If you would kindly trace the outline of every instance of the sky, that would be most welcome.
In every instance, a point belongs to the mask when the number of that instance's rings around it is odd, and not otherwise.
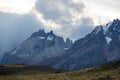
[[[120,0],[0,0],[0,54],[1,54],[10,50],[18,45],[23,41],[28,38],[31,34],[41,28],[45,29],[47,31],[53,30],[57,35],[62,36],[65,38],[69,37],[70,38],[74,40],[80,39],[81,38],[92,31],[96,25],[106,24],[108,22],[113,20],[114,19],[119,18],[120,20],[120,8],[119,10],[120,4]]]

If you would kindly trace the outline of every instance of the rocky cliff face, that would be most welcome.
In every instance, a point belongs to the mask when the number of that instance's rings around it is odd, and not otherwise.
[[[106,53],[107,57],[108,62],[109,61],[116,60],[118,58],[119,60],[120,56],[120,20],[117,19],[112,22],[106,25],[108,26],[104,27],[104,33],[107,44],[107,51],[109,52]]]
[[[102,64],[106,62],[107,62],[105,52],[106,50],[105,49],[107,45],[106,42],[105,37],[103,33],[103,30],[101,26],[97,26],[95,30],[84,38],[81,39],[76,41],[70,49],[66,51],[66,54],[62,55],[60,59],[61,60],[60,62],[55,64],[56,65],[52,65],[53,67],[63,69],[70,69],[68,70],[76,69],[80,69],[93,66],[97,66]],[[41,62],[41,64],[45,63],[43,64],[47,63],[47,61],[43,62],[45,61]],[[60,58],[56,58],[56,60],[58,59]],[[53,62],[52,60],[51,62]]]
[[[5,54],[2,60],[3,65],[4,64],[11,63],[20,63],[31,64],[35,64],[43,60],[58,56],[62,55],[66,50],[67,49],[71,47],[72,43],[73,42],[69,39],[65,42],[62,37],[57,36],[52,32],[54,31],[51,31],[47,33],[43,30],[39,30],[39,31],[32,34],[31,37],[26,40],[16,48],[13,50]]]

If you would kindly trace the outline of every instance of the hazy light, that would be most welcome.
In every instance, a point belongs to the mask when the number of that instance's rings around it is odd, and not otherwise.
[[[24,14],[30,12],[28,11],[32,11],[30,10],[34,7],[36,0],[0,0],[0,11],[13,13]]]
[[[120,6],[120,5],[116,4],[120,2],[120,1],[118,2],[119,1],[109,0],[102,1],[100,0],[84,0],[84,4],[85,3],[87,8],[86,11],[84,15],[90,16],[90,17],[94,19],[95,26],[96,25],[104,24],[111,20],[118,18],[120,18],[120,14],[119,16],[120,12],[119,8]]]
[[[44,19],[42,14],[41,14],[35,9],[34,8],[31,12],[35,15],[38,20],[38,21],[42,22],[43,25],[46,26],[54,28],[60,28],[60,25],[56,23],[51,20],[46,20]]]

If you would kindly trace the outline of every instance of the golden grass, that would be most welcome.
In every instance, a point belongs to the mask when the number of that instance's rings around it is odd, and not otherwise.
[[[0,75],[0,80],[120,80],[120,61],[114,61],[116,62],[111,62],[104,65],[100,67],[89,68],[82,70],[76,71],[72,71],[66,72],[56,73],[56,70],[46,67],[42,68],[44,67],[35,67],[38,69],[33,69],[33,68],[26,70],[22,69],[24,70],[10,75]],[[15,66],[17,67],[18,66],[18,70],[20,66],[21,66],[23,65],[6,65],[7,69],[9,67],[15,67]],[[41,70],[41,69],[45,69],[46,70]],[[1,66],[1,70],[2,72],[2,68]],[[29,65],[28,67],[30,67]],[[49,71],[46,71],[47,70]]]
[[[8,75],[0,76],[0,80],[120,80],[120,68],[112,70],[106,70],[104,71],[97,69],[94,70],[94,68],[90,68],[90,69],[81,70],[79,71],[75,71],[60,73],[53,73],[49,74],[51,73],[45,74],[36,74],[35,75],[36,71],[24,72],[12,75]],[[21,75],[24,73],[31,73],[34,75]]]

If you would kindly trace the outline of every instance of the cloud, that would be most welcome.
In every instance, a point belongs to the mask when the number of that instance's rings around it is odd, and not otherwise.
[[[80,23],[76,25],[72,28],[71,29],[70,37],[71,37],[76,40],[84,37],[94,29],[93,25],[94,23],[92,19],[87,17],[86,18],[82,18],[78,23]]]
[[[35,5],[36,0],[0,0],[0,11],[14,13],[21,14],[25,14],[29,12],[30,10],[31,12],[31,10]]]
[[[91,17],[92,18],[93,18],[95,26],[96,25],[106,24],[108,21],[112,21],[113,19],[120,18],[120,14],[119,16],[120,12],[119,8],[120,6],[120,0],[103,0],[105,1],[99,0],[84,0],[85,5],[87,8],[86,13],[83,14],[86,15],[87,15]],[[78,1],[80,0],[76,0]]]
[[[47,31],[53,30],[55,33],[56,34],[60,36],[63,36],[64,38],[69,37],[74,40],[79,39],[83,37],[90,32],[93,28],[92,26],[94,25],[93,22],[94,21],[90,18],[85,16],[83,16],[85,7],[84,3],[82,2],[77,3],[71,0],[39,0],[36,2],[36,6],[28,13],[23,15],[19,15],[14,13],[8,13],[0,12],[0,51],[1,53],[6,52],[17,46],[19,44],[24,40],[27,38],[34,32],[41,28],[43,28]]]
[[[66,0],[49,0],[51,1],[43,0],[38,0],[36,3],[36,8],[42,15],[43,13],[43,17],[46,19],[50,19],[55,21],[59,23],[60,23],[60,20],[64,22],[68,22],[68,18],[69,20],[72,16],[72,11],[83,12],[81,11],[85,8],[84,7],[83,3],[73,3],[72,1]]]
[[[73,0],[48,0],[50,1],[46,0],[38,0],[36,3],[36,8],[35,6],[36,11],[39,11],[36,13],[42,16],[39,20],[42,22],[43,20],[46,21],[52,22],[56,24],[56,25],[60,25],[58,27],[54,28],[55,25],[51,26],[47,25],[46,27],[47,22],[43,23],[44,26],[45,24],[45,29],[49,30],[52,29],[59,35],[61,35],[65,37],[69,37],[75,40],[80,38],[84,36],[85,36],[85,34],[90,32],[93,28],[92,26],[94,25],[93,20],[91,18],[83,16],[84,12],[85,6],[83,2],[77,2],[77,3]],[[75,35],[73,34],[74,32],[75,34]]]
[[[24,40],[28,38],[34,31],[36,31],[41,28],[39,23],[36,19],[32,14],[19,15],[15,14],[7,13],[0,12],[0,50],[1,50],[0,52],[3,53],[5,51],[9,51],[11,49],[15,47],[19,44]]]

